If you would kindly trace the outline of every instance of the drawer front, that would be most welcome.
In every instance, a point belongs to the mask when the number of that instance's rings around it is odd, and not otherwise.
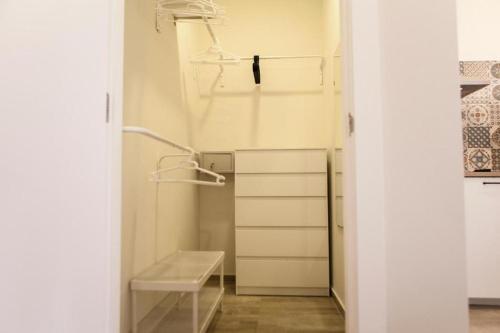
[[[328,203],[326,197],[237,197],[235,203],[235,218],[236,226],[251,226],[255,227],[262,226],[328,226]]]
[[[236,173],[315,173],[327,171],[327,157],[326,150],[320,149],[316,150],[258,150],[236,151]]]
[[[321,173],[317,174],[237,174],[235,184],[235,196],[246,196],[301,196],[305,197],[310,196],[327,196],[327,177],[326,173]]]
[[[224,173],[230,173],[234,172],[234,154],[231,152],[201,152],[201,160],[202,168],[215,172]]]
[[[327,259],[311,260],[269,260],[237,259],[237,286],[246,287],[276,287],[299,288],[328,288],[329,282],[329,268]]]
[[[326,226],[321,228],[277,229],[236,229],[236,256],[241,257],[245,256],[250,257],[318,257],[328,258],[328,234]]]

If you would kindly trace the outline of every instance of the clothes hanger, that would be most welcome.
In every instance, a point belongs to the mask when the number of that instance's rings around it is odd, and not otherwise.
[[[175,167],[164,168],[151,173],[151,177],[150,180],[159,183],[187,183],[200,185],[211,186],[225,186],[225,177],[209,170],[200,167],[196,161],[191,160],[187,160],[181,162]],[[188,179],[162,178],[160,174],[172,172],[178,170],[189,170],[198,171],[204,174],[210,175],[215,178],[215,181],[204,181]]]
[[[232,53],[223,50],[218,44],[215,44],[210,47],[204,52],[197,55],[191,58],[191,63],[200,64],[226,65],[238,65],[241,61],[240,57]]]
[[[212,45],[206,51],[195,56],[191,58],[191,63],[206,64],[210,64],[219,65],[221,69],[221,73],[223,70],[222,65],[237,65],[242,61],[238,55],[223,50],[212,26],[207,18],[203,17],[206,27],[212,40]]]

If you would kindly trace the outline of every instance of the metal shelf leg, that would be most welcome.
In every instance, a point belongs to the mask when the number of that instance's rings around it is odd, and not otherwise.
[[[222,262],[220,266],[220,291],[223,292],[224,292],[224,263]],[[220,303],[219,311],[222,312],[223,312],[223,298]]]
[[[192,323],[193,333],[199,333],[199,321],[198,317],[199,313],[199,296],[198,292],[193,292],[193,305],[192,312],[193,310],[192,317]]]

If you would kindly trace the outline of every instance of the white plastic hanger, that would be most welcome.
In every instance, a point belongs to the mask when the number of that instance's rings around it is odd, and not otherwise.
[[[225,186],[225,177],[213,172],[200,167],[196,161],[188,160],[180,162],[180,164],[174,167],[164,168],[151,173],[151,181],[159,183],[187,183],[200,185],[211,186]],[[162,174],[171,172],[178,170],[189,170],[198,171],[202,173],[207,174],[214,177],[216,181],[204,181],[188,179],[164,178],[161,177]]]
[[[163,137],[156,133],[148,129],[140,127],[127,126],[122,128],[124,133],[130,133],[142,135],[183,151],[183,153],[171,154],[164,155],[159,161],[166,157],[186,157],[187,159],[181,162],[175,167],[157,170],[151,173],[151,181],[161,183],[165,182],[176,183],[188,183],[209,186],[225,186],[225,177],[214,172],[201,168],[194,159],[199,153],[190,147],[181,145]],[[161,174],[165,172],[169,172],[180,169],[189,170],[194,170],[215,177],[215,182],[207,181],[201,181],[190,179],[177,179],[161,178]]]
[[[206,64],[210,64],[219,65],[222,72],[223,70],[222,65],[238,65],[241,61],[240,57],[237,55],[223,50],[217,37],[212,27],[207,18],[204,17],[203,19],[206,25],[208,31],[212,39],[213,43],[206,51],[191,58],[191,63]]]
[[[191,58],[191,63],[208,65],[212,64],[213,65],[238,65],[241,61],[240,57],[232,53],[225,51],[221,48],[219,44],[215,44],[210,47],[204,52],[197,55]]]

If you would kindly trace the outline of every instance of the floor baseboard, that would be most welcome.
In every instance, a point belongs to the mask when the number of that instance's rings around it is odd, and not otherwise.
[[[496,306],[496,307],[500,306],[500,299],[496,298],[469,298],[469,305],[488,306]]]
[[[344,317],[345,315],[345,307],[343,303],[339,297],[338,296],[334,289],[335,288],[331,288],[332,295],[335,302],[336,303],[339,310]]]

